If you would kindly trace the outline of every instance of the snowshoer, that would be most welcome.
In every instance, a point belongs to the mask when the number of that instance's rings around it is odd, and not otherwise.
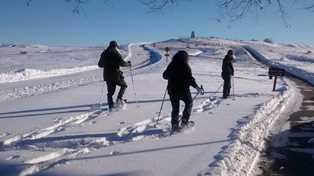
[[[99,67],[104,68],[103,73],[103,78],[107,85],[107,89],[108,93],[107,96],[107,100],[110,112],[114,106],[114,104],[112,96],[114,95],[116,88],[117,84],[120,88],[116,101],[117,105],[125,103],[123,99],[123,96],[127,87],[127,83],[124,79],[123,73],[120,69],[120,66],[124,67],[131,66],[131,62],[129,61],[127,62],[123,60],[121,54],[119,53],[117,49],[118,45],[116,41],[111,41],[107,49],[104,50],[101,55],[98,65]]]
[[[223,92],[223,98],[228,98],[226,97],[230,96],[231,82],[231,78],[234,74],[234,70],[232,62],[234,61],[233,51],[231,50],[229,50],[223,60],[222,68],[222,72],[221,75],[224,81]]]
[[[189,57],[187,51],[178,51],[173,57],[171,62],[166,69],[163,74],[164,79],[168,80],[168,84],[167,88],[170,99],[172,106],[171,123],[172,127],[172,131],[178,131],[188,125],[192,109],[193,102],[190,90],[190,86],[194,87],[199,92],[203,91],[197,84],[194,78],[193,78],[191,69],[188,63]],[[179,121],[180,99],[185,103],[185,107],[183,112],[181,125],[180,127]]]

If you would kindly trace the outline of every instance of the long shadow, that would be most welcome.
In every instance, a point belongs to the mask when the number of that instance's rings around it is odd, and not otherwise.
[[[19,175],[22,171],[28,167],[28,165],[23,163],[10,161],[6,161],[2,159],[0,159],[0,175],[3,176],[15,176]],[[33,175],[40,176],[68,176],[79,175],[79,174],[72,171],[70,172],[72,173],[68,172],[62,171],[62,173],[57,171],[49,171],[51,172],[43,173],[38,173]]]
[[[97,104],[88,104],[84,105],[69,106],[59,107],[49,108],[35,109],[16,111],[6,112],[0,113],[0,119],[12,118],[31,117],[47,115],[59,114],[70,113],[86,112],[90,112],[91,111],[93,107],[97,106]],[[133,101],[129,101],[128,104],[137,104],[154,103],[163,101],[164,100],[162,99],[153,99],[149,100],[143,100]],[[196,99],[203,99],[208,98],[208,97],[201,96]],[[167,97],[164,101],[170,101]],[[206,94],[211,93],[215,93],[213,92],[205,92]],[[108,103],[101,104],[105,106],[108,105],[106,104]],[[49,111],[53,111],[54,112],[49,112]],[[39,113],[39,112],[43,112],[44,113]],[[191,93],[194,94],[196,93]]]
[[[38,109],[34,109],[19,111],[8,112],[0,113],[0,116],[3,115],[18,114],[23,113],[36,112],[51,111],[60,110],[69,109],[84,108],[93,106],[93,104],[85,104],[87,105],[82,105],[70,106],[60,107],[48,108]]]
[[[142,136],[142,135],[146,136],[161,135],[165,133],[162,129],[148,129],[141,133],[131,133],[128,135],[123,136],[119,136],[116,132],[108,133],[85,134],[79,135],[57,136],[59,137],[48,137],[36,139],[31,139],[25,140],[17,144],[17,146],[21,147],[27,145],[34,145],[42,143],[50,143],[58,141],[71,140],[81,139],[90,138],[100,138],[105,137],[108,141],[123,142],[129,142],[133,138],[138,136]]]
[[[24,164],[9,162],[2,160],[0,160],[0,175],[3,176],[15,176],[19,174],[25,167],[25,165]]]
[[[6,112],[0,113],[0,119],[30,117],[59,114],[72,113],[76,113],[89,112],[93,111],[93,107],[95,107],[99,105],[97,104],[87,104],[85,105],[68,106],[60,107],[49,108],[35,109],[16,111]],[[165,100],[161,99],[140,100],[136,101],[135,100],[131,101],[128,101],[128,104],[138,104],[153,103],[165,101],[171,101],[169,100],[171,99],[167,98]],[[215,95],[223,92],[217,91],[219,92],[209,91],[205,91],[205,95],[201,96],[199,95],[195,100],[206,99],[210,97],[206,94],[211,94]],[[253,93],[249,93],[247,94],[235,94],[236,97],[256,96],[260,96],[257,94]],[[107,104],[108,103],[104,103],[101,105],[106,106]],[[192,92],[192,96],[193,95],[197,94],[194,92]],[[105,110],[107,109],[102,109]]]
[[[221,140],[206,142],[190,144],[182,145],[176,145],[172,146],[155,148],[140,150],[128,152],[124,152],[113,155],[109,154],[101,155],[97,156],[83,157],[79,158],[69,159],[69,161],[74,160],[83,160],[94,159],[105,158],[122,156],[129,155],[147,153],[161,151],[162,151],[187,148],[201,146],[209,145],[213,144],[222,143],[230,141],[230,139],[224,139],[226,140]]]
[[[0,117],[0,119],[11,118],[30,117],[42,116],[47,115],[65,114],[66,113],[74,113],[87,112],[90,110],[71,110],[67,111],[63,111],[53,112],[42,113],[30,114],[16,115],[6,116]]]

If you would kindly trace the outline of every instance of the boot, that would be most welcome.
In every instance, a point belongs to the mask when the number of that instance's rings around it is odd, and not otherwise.
[[[121,98],[117,98],[116,102],[116,106],[117,108],[124,107],[124,105],[128,102],[126,100]]]

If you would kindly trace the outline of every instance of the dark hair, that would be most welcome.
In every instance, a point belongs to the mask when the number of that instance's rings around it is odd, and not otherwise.
[[[186,51],[181,50],[179,51],[173,56],[172,61],[172,62],[177,63],[187,63],[189,55],[188,54]]]
[[[233,55],[233,50],[229,49],[231,50],[228,50],[227,55]]]
[[[115,41],[111,41],[109,44],[109,48],[114,48],[118,46],[117,42]]]

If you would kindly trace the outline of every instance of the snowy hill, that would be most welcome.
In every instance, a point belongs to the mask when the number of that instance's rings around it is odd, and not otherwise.
[[[245,46],[248,46],[262,57],[264,62],[280,65],[289,71],[308,74],[304,79],[314,81],[314,47],[297,44],[272,44],[256,41],[234,41],[216,38],[197,38],[195,39],[172,39],[164,42],[131,44],[121,49],[122,54],[134,63],[134,90],[132,84],[131,73],[128,67],[124,69],[129,87],[126,94],[129,102],[126,109],[108,114],[106,110],[107,106],[103,106],[103,112],[99,108],[100,103],[106,104],[106,87],[102,80],[102,70],[96,67],[102,48],[98,47],[75,48],[71,47],[53,47],[37,45],[22,46],[2,45],[0,51],[0,175],[32,175],[36,174],[49,175],[170,175],[249,175],[254,173],[254,165],[259,156],[259,152],[265,147],[265,139],[276,120],[292,106],[292,102],[298,101],[298,94],[294,84],[285,78],[279,80],[278,91],[272,92],[272,81],[267,77],[268,68],[254,59]],[[180,50],[185,50],[190,54],[192,71],[198,83],[204,86],[206,95],[196,97],[191,118],[197,124],[191,130],[171,136],[169,134],[171,106],[167,97],[160,121],[156,122],[158,112],[167,83],[160,77],[167,64],[164,48],[169,46],[171,55]],[[234,87],[234,97],[225,100],[221,99],[221,68],[222,60],[228,49],[234,49],[236,57]],[[191,89],[194,96],[196,90]]]

